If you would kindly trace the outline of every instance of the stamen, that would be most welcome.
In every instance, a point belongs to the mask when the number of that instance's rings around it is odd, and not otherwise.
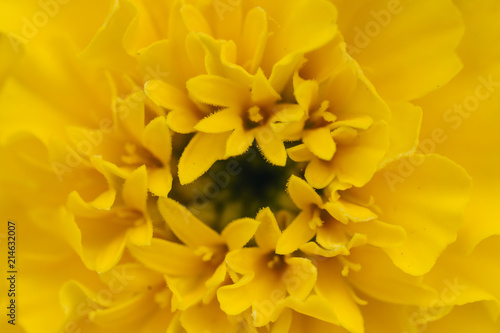
[[[273,254],[271,258],[267,263],[268,268],[273,269],[278,269],[284,265],[284,257],[280,255]]]
[[[249,110],[248,108],[249,119],[253,122],[258,123],[264,119],[261,113],[260,112],[260,108],[257,106],[252,106]]]

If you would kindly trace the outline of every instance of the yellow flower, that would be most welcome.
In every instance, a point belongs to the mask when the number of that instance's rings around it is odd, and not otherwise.
[[[499,256],[500,251],[498,150],[500,52],[493,42],[500,37],[500,8],[494,0],[469,1],[463,0],[300,0],[296,1],[230,0],[127,0],[89,1],[44,0],[0,3],[0,218],[10,226],[5,238],[12,262],[2,258],[0,269],[10,275],[2,282],[0,305],[8,311],[0,326],[6,332],[167,332],[171,333],[306,332],[498,332],[500,328]]]
[[[64,325],[59,330],[66,331],[80,329],[84,331],[93,331],[106,330],[110,332],[117,332],[126,330],[139,332],[160,331],[165,331],[174,314],[169,305],[169,300],[171,296],[171,292],[166,286],[164,278],[160,273],[152,271],[137,263],[124,263],[116,266],[111,270],[99,276],[101,281],[96,292],[87,288],[76,281],[69,281],[60,289],[60,303],[68,312]]]
[[[121,257],[127,242],[139,245],[149,245],[153,236],[153,225],[146,210],[147,195],[146,168],[142,167],[137,169],[129,176],[120,173],[118,169],[111,164],[105,163],[97,158],[92,159],[98,168],[106,176],[110,186],[110,190],[105,192],[90,203],[84,201],[77,192],[72,192],[68,198],[68,205],[71,212],[75,215],[75,220],[82,235],[82,257],[88,268],[100,272],[107,271],[116,265]],[[102,225],[106,225],[106,229],[102,231]]]
[[[168,284],[174,294],[173,307],[184,310],[203,299],[205,303],[214,297],[215,291],[226,278],[226,266],[224,260],[227,252],[243,247],[252,238],[259,223],[247,218],[242,218],[231,223],[219,234],[210,228],[194,216],[184,207],[178,203],[168,198],[160,198],[159,209],[167,224],[178,239],[182,241],[185,245],[156,238],[149,247],[139,246],[130,247],[131,254],[147,266],[157,270],[166,275]],[[167,257],[166,253],[175,253],[175,256]]]
[[[277,304],[289,297],[298,301],[303,301],[310,293],[316,282],[317,270],[310,260],[298,257],[277,255],[275,251],[276,245],[281,233],[276,220],[269,208],[264,208],[255,219],[261,223],[255,234],[256,247],[244,248],[231,251],[227,256],[226,261],[234,284],[222,287],[218,290],[217,294],[222,310],[231,315],[237,315],[250,308],[254,325],[260,327],[268,324]]]

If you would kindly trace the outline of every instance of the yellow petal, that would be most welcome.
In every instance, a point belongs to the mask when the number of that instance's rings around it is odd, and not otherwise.
[[[257,215],[256,220],[261,222],[255,234],[255,239],[259,247],[265,250],[274,251],[279,238],[281,234],[276,218],[268,206],[265,208],[261,209]]]
[[[366,235],[368,244],[383,248],[403,245],[406,240],[406,231],[403,227],[386,223],[377,220],[373,221],[356,223],[350,223],[346,228],[351,232]]]
[[[140,292],[144,292],[146,286],[154,287],[163,285],[165,281],[163,275],[147,268],[142,263],[136,262],[130,262],[128,263],[122,263],[118,265],[113,269],[107,272],[99,274],[99,279],[105,284],[110,287],[110,289],[118,294],[115,301],[120,301],[128,298],[132,294]]]
[[[218,160],[224,158],[226,142],[229,136],[227,133],[215,134],[197,133],[191,140],[184,150],[179,161],[178,172],[180,183],[183,185],[190,183],[198,178],[211,168],[211,166]]]
[[[330,126],[331,129],[335,129],[341,127],[350,127],[356,129],[361,129],[365,130],[369,129],[374,122],[373,118],[369,116],[355,116],[357,117],[350,118],[346,118],[342,120],[336,121]]]
[[[60,239],[65,241],[74,250],[76,254],[81,255],[81,233],[75,221],[74,215],[62,205],[59,209],[52,209],[54,208],[36,210],[29,215],[37,216],[30,223],[25,225],[35,230],[35,226],[41,228],[41,229],[50,231],[54,239]],[[34,233],[35,237],[40,238],[39,233]]]
[[[110,189],[114,189],[119,190],[123,186],[124,180],[128,178],[128,172],[118,167],[114,164],[104,160],[101,156],[92,156],[90,160],[92,164],[99,172],[103,174],[107,181]]]
[[[497,318],[500,312],[500,289],[497,282],[500,272],[500,266],[495,258],[499,250],[499,236],[491,236],[478,244],[470,254],[464,254],[459,251],[460,247],[455,244],[447,248],[440,257],[431,271],[426,275],[425,280],[430,285],[441,292],[440,305],[445,306],[462,305],[477,302],[483,302],[485,306],[489,306],[489,312],[492,318]]]
[[[185,207],[172,199],[163,197],[158,199],[158,205],[160,212],[168,225],[177,237],[187,245],[195,249],[201,246],[210,246],[223,244],[223,238],[216,232],[208,226],[199,220]]]
[[[361,269],[357,272],[353,270],[349,271],[348,279],[355,287],[368,295],[385,302],[391,302],[399,304],[405,304],[425,306],[430,302],[437,297],[436,292],[428,286],[423,283],[421,278],[410,275],[402,271],[392,263],[390,258],[380,249],[369,246],[364,246],[351,249],[350,260],[361,265]]]
[[[415,151],[417,146],[420,132],[420,127],[422,119],[422,109],[409,103],[401,103],[399,104],[391,105],[392,117],[388,122],[390,138],[389,148],[381,164],[382,166],[395,159],[406,156]]]
[[[367,300],[367,304],[361,307],[365,324],[366,330],[376,332],[411,332],[416,329],[414,324],[411,328],[412,323],[418,325],[418,329],[422,328],[421,324],[426,321],[415,317],[418,313],[418,307],[407,306],[380,301],[376,299],[365,296],[363,297]],[[381,320],[381,318],[392,318],[389,320]],[[426,312],[425,315],[426,317],[431,315]]]
[[[294,104],[285,103],[281,103],[276,105],[273,109],[274,114],[271,116],[269,125],[276,135],[279,138],[283,141],[296,141],[300,139],[303,126],[301,121],[304,115],[304,110],[301,106]]]
[[[147,171],[144,165],[133,171],[131,175],[125,182],[123,188],[122,194],[124,201],[130,208],[134,208],[140,212],[146,212],[147,188]]]
[[[79,303],[84,302],[88,299],[95,299],[98,301],[98,305],[102,306],[107,304],[103,302],[102,298],[98,300],[96,299],[95,294],[92,290],[86,287],[80,283],[74,280],[70,280],[65,283],[62,287],[60,291],[60,297],[62,305],[69,311],[73,311],[77,307]]]
[[[351,59],[349,55],[345,54],[344,56],[347,60],[347,64],[324,84],[322,97],[329,102],[329,111],[337,116],[339,121],[355,119],[359,117],[364,118],[369,117],[376,121],[389,119],[391,114],[390,110],[385,101],[381,98],[376,89],[367,78],[357,63]]]
[[[334,259],[330,259],[318,262],[318,278],[315,289],[319,296],[324,297],[328,302],[332,308],[339,325],[344,327],[350,332],[364,332],[364,324],[361,312],[352,295],[352,291],[350,287],[344,279],[341,274],[342,269],[338,262]]]
[[[112,191],[108,191],[102,194],[97,198],[93,201],[89,203],[85,202],[83,198],[75,191],[71,192],[68,198],[67,204],[70,211],[77,216],[82,216],[86,217],[95,218],[104,216],[109,215],[109,211],[113,204],[116,197],[116,193],[113,189]]]
[[[382,96],[391,100],[406,101],[420,97],[445,84],[461,69],[461,62],[454,52],[463,34],[464,28],[460,13],[451,1],[440,0],[439,2],[427,0],[419,3],[402,3],[389,7],[385,1],[363,1],[355,7],[350,5],[347,0],[334,1],[338,8],[340,17],[349,17],[349,20],[339,20],[340,29],[344,36],[351,54],[361,65]],[[426,29],[424,33],[422,29],[424,20]]]
[[[133,301],[124,303],[114,307],[103,310],[98,310],[92,313],[90,317],[92,320],[92,326],[88,327],[86,321],[79,325],[86,332],[98,332],[104,329],[108,332],[113,333],[123,332],[125,330],[129,330],[140,333],[156,331],[165,331],[171,322],[172,315],[170,309],[161,309],[154,304],[155,301],[153,297],[142,297],[135,296]],[[123,318],[127,318],[125,321]]]
[[[296,312],[284,311],[278,318],[272,327],[271,333],[287,332],[290,333],[313,332],[322,333],[347,333],[348,331],[339,326],[331,323],[333,317],[331,316],[332,310],[328,303],[323,298],[313,295],[304,302],[303,302],[290,298],[287,299],[285,305]],[[319,320],[314,317],[319,316],[329,318],[325,320]]]
[[[22,263],[22,279],[16,278],[16,311],[20,310],[19,305],[22,304],[23,316],[16,316],[15,326],[10,324],[5,320],[0,326],[6,332],[10,332],[13,327],[19,327],[19,333],[32,330],[45,333],[58,331],[62,327],[64,320],[69,314],[68,309],[63,308],[59,297],[59,293],[65,284],[76,277],[90,286],[102,286],[97,279],[97,274],[84,266],[81,260],[68,245],[64,244],[64,240],[54,233],[54,228],[63,227],[68,221],[57,221],[49,216],[47,218],[40,216],[38,211],[32,216],[46,226],[43,229],[32,223],[31,218],[18,215],[16,226],[17,236],[23,234],[23,247],[16,247],[16,264]],[[0,284],[6,293],[0,302],[7,308],[10,299],[7,295],[10,284],[7,277]],[[70,305],[77,305],[82,300],[87,301],[87,296],[84,292],[82,296],[73,295]],[[0,268],[6,272],[9,270],[6,263],[0,264]],[[40,308],[39,303],[40,298],[44,300],[44,307]],[[43,324],[48,316],[52,316],[51,322]],[[1,241],[7,246],[7,234]],[[7,222],[7,215],[1,215]],[[16,238],[18,246],[20,244],[18,236]],[[44,284],[44,288],[40,288],[40,283]],[[6,316],[7,320],[12,319]]]
[[[496,125],[500,120],[498,78],[500,74],[498,63],[499,50],[497,44],[493,45],[489,41],[500,37],[500,27],[496,23],[500,10],[492,0],[474,6],[464,1],[458,1],[454,4],[459,7],[466,25],[466,32],[457,51],[464,63],[464,68],[451,82],[434,94],[429,95],[417,103],[423,108],[424,114],[422,128],[420,149],[426,152],[430,150],[448,157],[465,168],[475,181],[470,204],[467,209],[465,225],[460,232],[459,239],[464,251],[469,252],[482,240],[492,235],[500,235],[500,225],[497,221],[500,214],[500,205],[495,204],[500,200],[500,178],[496,166],[499,162],[499,155],[492,153],[498,149],[500,134]],[[485,141],[483,133],[488,133]],[[483,35],[481,31],[488,31]]]
[[[334,324],[339,324],[336,316],[331,305],[325,298],[318,295],[311,295],[306,299],[302,301],[298,299],[292,297],[288,297],[280,306],[285,306],[290,308],[299,313],[309,317],[312,319],[314,318],[323,321]],[[294,318],[297,314],[293,314]]]
[[[1,21],[0,30],[7,32],[14,38],[18,38],[24,42],[29,42],[30,48],[34,48],[46,46],[48,41],[52,40],[59,32],[63,31],[79,49],[83,49],[92,39],[101,25],[106,20],[106,16],[109,14],[111,1],[93,1],[85,3],[73,3],[71,4],[62,2],[54,4],[50,3],[43,7],[36,3],[11,3],[5,2],[0,7],[0,23]],[[42,10],[48,17],[49,25],[43,15],[35,15],[36,20],[31,19],[38,10]],[[45,23],[41,29],[35,24],[30,28],[33,21],[40,24]],[[19,21],[24,16],[26,16],[27,21]],[[78,22],[79,28],[75,27],[75,22]],[[20,45],[18,52],[22,52]],[[58,18],[52,21],[53,16]]]
[[[348,144],[358,137],[360,135],[359,134],[357,130],[353,128],[345,126],[342,126],[335,128],[335,130],[331,132],[332,137],[333,137],[337,144],[341,145],[344,144]]]
[[[225,158],[236,156],[240,155],[247,151],[252,144],[254,140],[254,135],[252,131],[246,131],[242,128],[236,128],[231,134],[228,139],[227,142],[225,154]]]
[[[221,133],[233,130],[238,127],[242,126],[242,119],[236,109],[228,108],[223,110],[213,113],[209,115],[200,121],[195,127],[196,130],[207,133]]]
[[[252,294],[252,289],[248,287],[248,283],[251,281],[251,277],[244,277],[235,284],[221,287],[217,292],[217,297],[220,304],[222,310],[226,313],[230,315],[237,315],[251,307],[253,301],[251,297],[248,296]]]
[[[170,128],[177,133],[186,134],[190,133],[195,132],[194,126],[198,123],[200,119],[197,115],[190,112],[186,112],[186,110],[175,110],[170,112],[167,116],[167,122]]]
[[[322,250],[326,250],[326,255],[327,253],[329,257],[339,253],[343,253],[347,252],[348,244],[349,240],[347,236],[344,228],[338,222],[334,220],[330,220],[317,230],[316,241],[322,248]],[[311,244],[307,247],[311,248]],[[316,247],[312,247],[313,250]]]
[[[355,204],[344,199],[337,199],[339,200],[331,201],[327,202],[323,207],[328,211],[330,215],[339,221],[345,224],[349,221],[356,222],[364,222],[372,220],[378,217],[372,210],[357,204]]]
[[[293,147],[287,149],[288,156],[294,161],[296,162],[300,162],[309,161],[313,159],[314,155],[304,144],[300,144]]]
[[[283,281],[285,284],[289,295],[300,300],[305,300],[306,298],[311,292],[316,283],[317,275],[317,270],[310,260],[303,258],[294,257],[292,258],[286,258],[285,261],[288,266],[282,277]]]
[[[325,161],[318,158],[313,158],[311,162],[307,165],[305,173],[305,177],[308,183],[315,188],[319,189],[324,188],[334,180],[336,175],[335,170],[330,161]]]
[[[103,147],[105,144],[104,142],[107,138],[100,129],[91,129],[83,127],[79,127],[67,126],[66,131],[67,135],[72,142],[71,148],[66,145],[63,154],[67,154],[70,149],[74,152],[74,159],[79,159],[81,164],[86,164],[89,158],[96,155],[102,155],[104,150]],[[60,161],[65,165],[68,165],[64,158]],[[112,122],[108,119],[109,124]]]
[[[127,240],[132,244],[140,246],[144,246],[150,244],[153,237],[153,226],[151,220],[140,219],[135,221],[134,221],[136,225],[127,229]]]
[[[190,96],[198,101],[209,105],[227,107],[242,107],[247,99],[249,98],[249,90],[243,86],[229,79],[213,75],[200,75],[189,80],[186,85],[189,92]]]
[[[279,26],[269,38],[263,59],[263,69],[268,72],[272,65],[289,54],[298,53],[304,53],[315,49],[325,44],[333,38],[337,28],[335,24],[337,17],[337,12],[334,6],[328,2],[320,2],[298,1],[290,4],[286,8],[282,6],[271,11],[269,15],[277,20]]]
[[[311,205],[315,205],[316,207],[320,207],[323,205],[323,201],[316,191],[304,180],[294,175],[292,175],[289,180],[287,185],[287,189],[290,196],[296,206],[303,210],[307,210],[311,209]]]
[[[142,136],[142,141],[145,147],[154,154],[155,157],[159,159],[163,166],[159,168],[148,168],[148,186],[150,191],[157,196],[167,196],[172,186],[172,176],[169,165],[171,156],[172,147],[170,131],[168,128],[165,117],[157,117],[148,124],[145,129]]]
[[[310,80],[314,80],[319,83],[322,83],[333,76],[342,69],[351,58],[347,56],[344,40],[338,31],[332,41],[321,47],[306,54],[307,62],[301,67],[300,72],[301,76]]]
[[[156,238],[153,238],[151,245],[147,246],[142,246],[130,245],[128,248],[132,255],[140,262],[146,266],[160,273],[174,276],[179,275],[183,276],[197,274],[205,268],[204,263],[199,256],[195,255],[193,251],[184,245],[179,244]]]
[[[319,86],[317,81],[311,80],[304,80],[296,74],[293,79],[294,89],[294,94],[297,101],[299,105],[309,112],[314,111],[310,109],[315,106],[315,103],[317,103]]]
[[[164,107],[159,103],[157,103],[157,99],[149,95],[150,90],[156,90],[157,85],[161,86],[163,82],[172,87],[174,86],[184,91],[184,84],[181,84],[179,81],[193,76],[194,68],[187,68],[183,71],[179,70],[179,63],[192,65],[189,61],[186,56],[182,57],[185,53],[183,50],[175,49],[175,41],[171,40],[159,40],[159,37],[149,42],[147,47],[136,49],[137,57],[137,64],[140,71],[143,75],[143,81],[146,95],[151,98],[158,105]],[[166,101],[166,98],[160,98],[158,101]],[[162,96],[163,94],[158,95]]]
[[[15,63],[16,59],[18,58],[18,54],[23,54],[24,50],[24,47],[21,41],[12,34],[8,34],[0,33],[0,49],[3,55],[2,59],[0,63],[0,87],[1,87],[6,76],[10,71],[11,66]]]
[[[238,43],[240,42],[243,26],[244,16],[248,9],[244,8],[239,3],[232,3],[234,4],[219,2],[213,3],[205,3],[207,7],[214,10],[204,12],[204,15],[211,21],[214,32],[214,36],[216,36],[220,39],[228,40],[232,40]]]
[[[386,123],[377,123],[354,140],[348,145],[337,146],[337,151],[334,157],[334,165],[335,173],[339,181],[351,184],[355,186],[360,187],[367,183],[376,171],[380,162],[385,154],[388,147],[388,129]]]
[[[244,22],[241,40],[243,41],[241,48],[240,63],[251,74],[255,73],[260,64],[265,48],[268,35],[268,19],[265,10],[259,7],[255,7],[248,11]]]
[[[471,180],[462,168],[445,158],[435,155],[424,156],[420,155],[412,159],[406,158],[390,164],[375,176],[371,182],[365,186],[361,192],[374,194],[377,206],[381,209],[380,219],[388,223],[402,226],[407,232],[407,241],[404,245],[386,249],[386,251],[397,266],[407,273],[421,275],[429,271],[445,247],[456,239],[456,234],[462,223],[464,213],[471,187]],[[415,161],[421,164],[417,168]]]
[[[215,332],[219,331],[224,332],[236,332],[236,327],[228,320],[228,316],[220,309],[220,306],[216,300],[208,304],[198,304],[182,312],[180,319],[183,327],[184,327],[187,333],[210,332]]]
[[[315,230],[311,229],[309,223],[312,219],[312,215],[304,211],[300,213],[284,231],[278,241],[276,248],[276,253],[281,254],[288,254],[293,252],[313,238],[315,234]]]
[[[281,166],[286,166],[287,155],[284,143],[274,134],[270,128],[265,127],[262,129],[257,131],[255,138],[263,155],[267,161],[274,165]]]
[[[263,259],[269,255],[269,250],[256,247],[245,247],[247,248],[237,249],[232,251],[228,253],[226,257],[226,261],[228,268],[238,273],[250,276],[254,274],[258,270],[262,269],[266,263]]]
[[[247,244],[254,235],[258,228],[261,222],[248,218],[242,218],[232,222],[225,227],[221,234],[222,237],[228,245],[229,251],[240,248]]]
[[[259,69],[255,75],[255,79],[252,86],[251,93],[251,99],[254,104],[260,106],[271,105],[275,103],[281,99],[281,97],[273,88],[270,83],[265,76],[263,72]]]
[[[253,320],[253,326],[258,327],[264,326],[269,323],[276,308],[276,304],[287,294],[283,284],[278,277],[272,275],[265,278],[257,277],[250,283],[234,289],[228,289],[233,286],[222,287],[219,291],[218,295],[221,306],[226,313],[230,313],[223,307],[223,301],[228,302],[233,296],[234,306],[231,313],[236,313],[235,309],[241,310],[250,300]],[[223,291],[222,293],[223,288],[229,288]],[[224,294],[224,298],[220,297]]]
[[[426,332],[433,333],[443,332],[445,330],[452,330],[453,332],[462,333],[473,331],[488,333],[497,333],[500,329],[500,323],[497,319],[496,323],[488,316],[485,307],[480,303],[476,303],[465,306],[455,307],[450,314],[439,320],[425,326]]]
[[[170,161],[172,149],[171,136],[167,124],[165,117],[158,117],[149,122],[149,123],[145,128],[142,134],[142,141],[145,147],[150,151],[165,165],[169,163]]]
[[[287,83],[288,83],[299,66],[303,58],[302,54],[297,53],[295,54],[290,54],[284,57],[273,65],[271,74],[269,78],[269,81],[276,92],[281,93],[284,89]]]
[[[112,12],[107,21],[99,31],[94,38],[81,55],[82,59],[92,65],[110,69],[114,69],[119,72],[129,72],[133,70],[135,63],[134,59],[127,52],[125,48],[124,39],[127,30],[133,19],[137,14],[137,10],[134,4],[128,1],[116,1]],[[118,36],[122,38],[115,38]]]
[[[207,303],[214,299],[217,289],[223,284],[227,277],[227,267],[224,261],[216,269],[212,276],[209,277],[204,283],[206,288],[203,300],[203,303]]]
[[[171,85],[160,80],[153,79],[146,82],[144,86],[144,90],[147,96],[156,104],[169,110],[183,109],[188,110],[192,107],[194,107],[193,103],[190,101],[185,93],[179,89]]]
[[[116,125],[122,128],[140,141],[144,127],[145,110],[144,107],[144,94],[142,91],[138,91],[128,96],[125,100],[118,99],[114,108],[114,120]]]
[[[259,320],[269,320],[275,304],[268,300],[277,292],[273,291],[279,289],[281,298],[285,296],[285,287],[280,278],[281,275],[271,269],[266,265],[269,258],[269,252],[260,248],[252,247],[232,251],[227,255],[226,260],[228,268],[245,275],[234,284],[221,287],[216,294],[223,311],[230,315],[237,315],[252,306],[257,307],[254,312],[260,312],[253,315],[254,321],[258,315]]]
[[[109,270],[117,264],[123,253],[127,240],[125,228],[108,224],[106,228],[102,228],[102,223],[105,221],[87,221],[78,224],[82,232],[82,258],[86,266],[90,269],[96,270],[98,272],[104,272]]]
[[[210,26],[203,16],[194,6],[190,4],[186,4],[181,8],[180,13],[186,27],[188,31],[200,32],[205,33],[212,36],[212,32]]]
[[[167,276],[166,278],[169,289],[173,292],[172,304],[172,308],[183,311],[192,306],[200,302],[203,298],[207,291],[205,284],[212,272],[207,266],[196,275],[191,274],[186,276]]]
[[[1,92],[0,107],[4,110],[13,110],[17,108],[24,110],[18,114],[11,112],[0,112],[0,119],[2,138],[8,137],[19,131],[28,131],[43,139],[48,139],[56,134],[62,134],[67,124],[61,118],[57,109],[44,97],[39,96],[37,92],[28,88],[22,83],[12,80],[7,80],[3,86]],[[41,122],[47,122],[55,125],[48,128],[40,126]],[[39,109],[36,113],[32,110]],[[64,154],[68,154],[65,150]]]
[[[90,313],[90,320],[102,327],[114,327],[124,325],[128,326],[132,324],[133,325],[135,321],[144,321],[150,313],[155,310],[155,304],[152,295],[147,293],[143,293],[135,296],[124,302],[112,307],[104,309],[99,309]]]
[[[313,154],[322,159],[327,161],[331,160],[336,150],[336,146],[334,141],[330,133],[329,128],[325,127],[321,127],[321,128],[304,131],[303,137],[303,141],[306,146]]]
[[[172,321],[167,330],[166,333],[185,333],[185,329],[182,326],[180,319],[181,312],[177,312],[173,317]]]
[[[300,250],[309,255],[315,255],[323,257],[328,258],[336,256],[340,254],[345,255],[350,254],[345,246],[340,246],[332,247],[332,250],[328,249],[328,242],[325,247],[325,245],[321,244],[321,248],[318,244],[319,240],[318,243],[312,242],[307,243],[299,248]],[[318,236],[322,232],[323,228],[318,229]]]
[[[238,83],[243,87],[249,87],[252,81],[252,76],[244,69],[235,63],[236,59],[236,44],[231,40],[228,41],[219,39],[217,40],[205,34],[198,34],[198,37],[206,53],[205,64],[206,72],[211,75],[215,75],[221,78],[225,78],[234,83]]]
[[[169,167],[165,168],[166,167],[162,168],[154,169],[149,172],[148,181],[148,187],[151,192],[156,196],[162,196],[167,197],[172,187],[173,177]]]

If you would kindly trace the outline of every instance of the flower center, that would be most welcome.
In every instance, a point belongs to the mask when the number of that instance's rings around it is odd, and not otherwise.
[[[286,265],[285,258],[286,257],[282,255],[278,255],[274,253],[270,253],[269,258],[269,260],[267,262],[267,267],[273,270],[278,271],[282,270]]]
[[[255,105],[250,107],[246,110],[246,114],[243,115],[243,125],[244,129],[248,131],[258,127],[266,124],[272,114],[275,113],[274,109],[274,105],[267,107],[257,106]]]
[[[215,266],[217,266],[224,261],[225,256],[229,249],[225,246],[209,247],[204,246],[200,246],[195,252],[196,255],[200,256],[203,261],[211,264]]]
[[[325,127],[329,126],[336,120],[336,116],[329,111],[329,101],[323,101],[317,110],[313,111],[310,115],[304,126],[305,129],[311,129]]]
[[[170,194],[173,199],[185,205],[193,214],[216,230],[221,231],[230,222],[236,219],[244,217],[254,218],[260,209],[264,207],[269,207],[276,212],[283,209],[293,212],[296,208],[285,191],[287,181],[292,174],[300,174],[300,164],[288,159],[286,167],[274,166],[263,159],[255,143],[245,154],[225,160],[216,162],[207,173],[192,183],[184,186],[180,185],[178,181],[174,181],[174,187]]]
[[[260,108],[257,106],[252,106],[248,111],[249,117],[248,115],[249,120],[255,123],[259,123],[260,121],[264,119],[264,118],[260,112]]]

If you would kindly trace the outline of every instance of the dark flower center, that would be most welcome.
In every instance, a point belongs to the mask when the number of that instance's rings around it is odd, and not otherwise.
[[[285,191],[287,182],[292,174],[300,175],[299,165],[289,159],[285,167],[275,166],[264,160],[255,143],[245,154],[225,160],[216,162],[209,171],[193,183],[183,186],[179,185],[178,180],[174,180],[174,187],[170,194],[172,198],[184,204],[198,218],[219,232],[230,222],[236,219],[246,217],[254,218],[260,209],[264,207],[269,207],[275,212],[284,209],[295,212],[296,208]]]

